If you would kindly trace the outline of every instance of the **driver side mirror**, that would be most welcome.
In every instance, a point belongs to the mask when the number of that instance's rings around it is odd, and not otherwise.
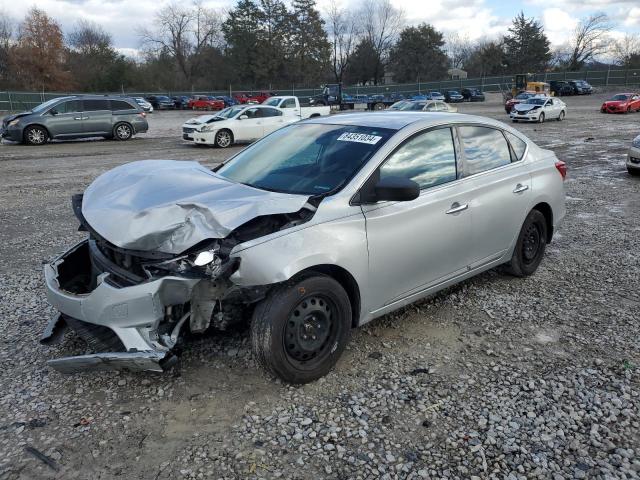
[[[59,112],[54,108],[53,108],[49,110],[49,113],[54,116],[58,114]]]
[[[404,177],[384,177],[374,186],[375,198],[376,201],[410,201],[416,199],[420,193],[420,186],[414,181]]]
[[[244,120],[248,119],[248,116],[244,114],[240,116],[239,116],[238,120]]]

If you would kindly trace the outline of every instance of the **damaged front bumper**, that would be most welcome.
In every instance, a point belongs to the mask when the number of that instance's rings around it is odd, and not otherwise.
[[[97,273],[93,269],[89,249],[89,240],[84,240],[44,267],[45,281],[48,300],[61,314],[53,318],[45,331],[44,342],[58,334],[63,327],[62,322],[90,334],[111,336],[104,344],[121,346],[120,351],[98,353],[52,360],[48,364],[60,372],[68,373],[90,370],[119,369],[161,371],[169,364],[173,356],[172,348],[180,328],[188,315],[163,334],[160,327],[167,322],[167,311],[192,302],[192,292],[199,279],[168,276],[134,285],[123,287],[109,281],[110,272]]]

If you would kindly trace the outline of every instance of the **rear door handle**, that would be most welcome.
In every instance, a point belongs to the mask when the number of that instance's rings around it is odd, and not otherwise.
[[[524,185],[519,183],[519,185],[518,183],[513,191],[513,193],[517,193],[515,194],[521,193],[529,189],[529,187],[528,185]]]
[[[467,209],[468,209],[468,204],[462,204],[462,205],[457,202],[456,202],[452,204],[450,209],[445,212],[447,214],[453,214],[461,212]]]

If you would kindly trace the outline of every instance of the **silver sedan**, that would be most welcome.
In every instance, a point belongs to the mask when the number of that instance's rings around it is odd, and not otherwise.
[[[215,172],[196,163],[158,160],[128,163],[100,176],[74,202],[74,210],[88,238],[45,267],[48,299],[60,313],[50,322],[43,340],[49,343],[67,326],[92,339],[93,354],[52,360],[51,365],[64,373],[107,367],[158,371],[168,367],[175,358],[178,343],[185,333],[227,328],[237,322],[251,322],[251,341],[256,359],[271,373],[291,383],[311,382],[330,371],[346,347],[352,328],[501,264],[514,276],[532,275],[543,260],[545,249],[565,217],[564,182],[566,167],[552,151],[541,149],[519,132],[502,123],[485,118],[447,113],[384,112],[377,114],[343,114],[309,120],[284,127],[238,153]]]

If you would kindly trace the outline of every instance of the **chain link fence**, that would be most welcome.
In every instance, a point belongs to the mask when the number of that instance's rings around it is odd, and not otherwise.
[[[476,88],[488,92],[503,92],[511,89],[514,82],[514,75],[488,77],[404,84],[359,86],[344,87],[343,91],[350,95],[387,95],[396,94],[408,97],[433,91],[459,90],[463,88]],[[625,86],[640,89],[640,69],[632,70],[595,70],[571,72],[547,72],[532,75],[532,80],[548,82],[554,80],[585,80],[595,87],[610,86]],[[304,99],[322,93],[322,88],[299,88],[292,85],[281,88],[268,88],[258,89],[254,88],[201,91],[127,92],[99,92],[130,97],[146,97],[152,95],[181,96],[203,95],[216,96],[227,96],[239,92],[251,92],[268,91],[281,95],[294,95]],[[29,92],[7,91],[0,93],[0,111],[19,111],[28,110],[48,100],[65,95],[79,94],[76,92]]]

